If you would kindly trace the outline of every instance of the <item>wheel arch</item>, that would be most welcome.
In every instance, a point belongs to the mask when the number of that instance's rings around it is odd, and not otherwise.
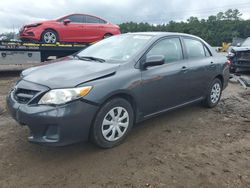
[[[106,35],[114,36],[112,35],[115,35],[110,32],[106,32],[103,36],[104,39]]]
[[[136,123],[137,119],[137,114],[138,116],[137,109],[138,111],[137,105],[135,99],[132,94],[129,93],[125,91],[118,91],[115,93],[113,93],[105,97],[103,101],[100,104],[99,108],[95,114],[93,119],[91,123],[89,134],[89,140],[91,135],[91,134],[94,122],[96,118],[96,117],[100,110],[102,106],[108,102],[109,101],[116,98],[120,98],[124,99],[130,103],[132,107],[134,115],[134,123]]]
[[[117,92],[109,95],[102,101],[101,105],[102,105],[111,100],[115,98],[121,98],[127,100],[131,105],[133,109],[134,113],[135,116],[133,117],[136,117],[137,105],[136,101],[133,95],[125,91],[119,91]]]
[[[222,84],[222,89],[224,86],[224,80],[223,76],[219,74],[220,75],[218,75],[213,79],[217,79],[216,78],[220,80]]]

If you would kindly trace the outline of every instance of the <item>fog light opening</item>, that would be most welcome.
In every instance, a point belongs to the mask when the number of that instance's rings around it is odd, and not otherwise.
[[[49,126],[47,130],[46,131],[44,138],[44,139],[54,141],[58,141],[59,139],[59,131],[58,127],[53,125],[54,126]]]

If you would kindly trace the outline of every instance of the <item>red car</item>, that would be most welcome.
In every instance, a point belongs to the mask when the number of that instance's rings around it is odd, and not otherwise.
[[[23,41],[39,41],[45,43],[68,42],[77,42],[81,43],[88,42],[94,42],[110,36],[120,34],[120,29],[117,25],[110,23],[103,19],[95,16],[84,14],[72,14],[53,20],[45,21],[34,23],[35,24],[26,25],[21,29],[20,34],[20,39]]]

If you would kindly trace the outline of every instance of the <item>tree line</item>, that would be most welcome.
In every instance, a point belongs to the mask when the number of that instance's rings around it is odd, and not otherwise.
[[[242,15],[238,9],[230,9],[224,12],[220,12],[216,15],[212,15],[205,19],[200,19],[196,17],[191,17],[185,21],[178,22],[172,21],[166,24],[158,24],[158,25],[146,23],[145,22],[139,23],[131,22],[123,23],[119,25],[122,33],[133,32],[154,31],[177,32],[192,34],[201,37],[209,43],[214,46],[220,46],[224,42],[232,42],[233,38],[245,38],[250,37],[250,20],[242,20]]]
[[[191,34],[201,37],[209,43],[214,46],[221,46],[222,42],[232,42],[233,38],[245,38],[250,37],[250,19],[246,20],[242,20],[242,15],[238,9],[230,9],[224,12],[220,12],[216,15],[212,15],[205,19],[200,19],[197,17],[191,17],[185,21],[178,22],[172,21],[168,23],[155,25],[156,24],[144,23],[146,22],[139,23],[131,22],[123,23],[119,25],[122,33],[133,32],[157,31],[176,32]],[[7,40],[14,38],[18,34],[11,32],[8,33],[0,34],[0,38],[4,35]]]

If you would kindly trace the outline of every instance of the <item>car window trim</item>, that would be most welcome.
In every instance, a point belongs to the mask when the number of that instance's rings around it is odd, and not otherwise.
[[[204,42],[198,38],[197,38],[190,36],[181,36],[181,41],[182,39],[183,46],[185,53],[184,52],[185,56],[185,59],[189,60],[196,59],[200,59],[198,58],[189,58],[187,53],[187,49],[184,39],[189,39],[194,40],[200,42],[203,46],[204,53],[205,55],[204,57],[199,57],[202,58],[208,58],[213,56],[210,50]],[[210,55],[211,56],[206,56],[205,47],[207,49]]]
[[[208,48],[204,43],[203,46],[204,48],[206,57],[210,57],[212,56],[212,54]],[[208,56],[206,54],[207,54],[206,51],[209,53]]]

